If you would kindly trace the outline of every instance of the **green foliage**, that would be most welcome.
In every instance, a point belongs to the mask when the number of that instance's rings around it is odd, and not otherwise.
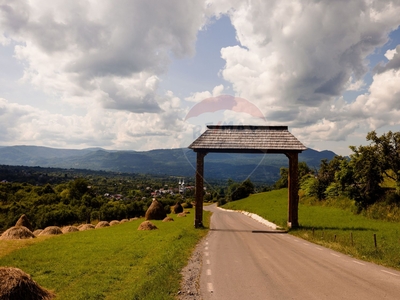
[[[6,182],[0,184],[0,232],[14,225],[22,214],[26,214],[35,229],[55,225],[60,226],[84,223],[100,220],[110,221],[143,216],[151,201],[151,192],[157,187],[177,186],[178,179],[174,178],[152,177],[145,175],[125,175],[109,173],[100,173],[105,176],[98,176],[96,172],[73,173],[69,170],[63,170],[67,173],[58,171],[54,173],[48,172],[47,176],[43,177],[42,172],[34,175],[35,168],[23,169],[23,174],[30,172],[32,178],[36,176],[39,183],[39,178],[45,178],[49,181],[58,182],[54,184],[46,182],[42,185],[34,185],[24,182],[20,183],[16,182],[12,183]],[[175,205],[177,199],[182,200],[182,195],[161,195],[159,199],[165,207]],[[19,171],[22,167],[9,167],[10,170]],[[193,199],[186,196],[185,202],[190,203]],[[187,185],[193,185],[189,178]],[[8,170],[3,166],[2,170]],[[113,193],[119,193],[118,197]]]
[[[276,181],[273,187],[275,189],[287,188],[288,186],[288,182],[289,170],[287,167],[284,167],[280,168],[280,177],[278,181]],[[312,176],[313,172],[309,167],[306,162],[299,162],[298,165],[298,175],[299,183],[301,184],[304,179],[302,178],[308,178],[311,174]],[[267,187],[266,192],[268,189]]]
[[[254,193],[254,184],[249,180],[251,179],[247,179],[241,183],[237,183],[231,181],[229,186],[228,187],[228,196],[230,201],[234,201],[248,197],[250,194]]]

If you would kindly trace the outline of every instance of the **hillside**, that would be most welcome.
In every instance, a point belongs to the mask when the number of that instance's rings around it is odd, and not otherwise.
[[[194,177],[196,153],[188,149],[161,149],[146,151],[111,151],[98,148],[82,149],[58,149],[46,147],[30,146],[11,146],[7,147],[0,147],[0,164],[18,166],[32,166],[97,170],[158,175],[168,175]],[[258,182],[271,183],[276,181],[279,177],[280,167],[288,165],[288,160],[284,154],[239,154],[211,153],[205,157],[205,178],[226,180],[230,178],[237,181],[244,180],[250,175],[251,180]],[[321,160],[325,158],[331,160],[336,154],[328,150],[320,152],[312,149],[308,149],[299,155],[299,161],[305,161],[310,167],[318,168]]]

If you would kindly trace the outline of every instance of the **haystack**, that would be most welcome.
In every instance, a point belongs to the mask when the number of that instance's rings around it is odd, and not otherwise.
[[[0,239],[4,240],[17,239],[24,239],[35,238],[35,235],[27,228],[23,226],[14,226],[5,231],[1,236]]]
[[[181,217],[186,217],[186,213],[184,212],[180,213],[176,216]]]
[[[98,228],[108,227],[110,226],[109,222],[105,221],[101,221],[95,226],[96,230]]]
[[[118,225],[120,222],[118,220],[114,220],[110,222],[110,226]]]
[[[176,214],[183,212],[183,208],[180,202],[178,202],[174,205],[173,210],[173,212]]]
[[[7,267],[0,267],[0,299],[13,300],[19,300],[23,299],[32,300],[49,300],[55,298],[55,294],[39,286],[30,276],[30,275],[17,268]]]
[[[143,222],[139,225],[138,230],[153,230],[158,229],[154,224],[149,221],[145,221]]]
[[[56,226],[48,226],[50,227],[46,227],[39,235],[39,236],[52,235],[56,235],[63,234],[63,233],[60,227]]]
[[[31,231],[33,231],[33,228],[29,220],[25,214],[23,214],[18,220],[15,225],[16,226],[23,226],[27,228]]]
[[[83,224],[78,226],[79,231],[83,231],[95,229],[95,226],[91,224]]]
[[[32,233],[36,236],[37,236],[44,230],[42,229],[38,229],[36,230]]]
[[[127,219],[123,219],[119,222],[122,223],[129,222],[129,220]]]
[[[162,204],[157,200],[155,199],[153,199],[152,203],[148,209],[147,210],[145,216],[145,220],[163,220],[167,215]]]
[[[130,221],[138,220],[140,218],[137,217],[133,217],[135,218],[131,218]]]
[[[174,219],[170,217],[167,217],[163,219],[163,222],[169,222],[174,221]]]
[[[73,226],[66,226],[62,228],[61,229],[63,233],[63,234],[71,232],[76,232],[80,230],[77,227]]]

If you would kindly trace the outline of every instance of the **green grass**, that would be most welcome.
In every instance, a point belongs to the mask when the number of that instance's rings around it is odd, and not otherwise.
[[[180,287],[181,276],[180,272],[187,263],[192,251],[199,240],[206,234],[207,230],[193,229],[193,214],[183,218],[174,217],[175,221],[171,222],[151,221],[160,229],[151,231],[138,231],[137,228],[144,219],[109,227],[81,232],[70,233],[45,239],[38,238],[21,248],[21,241],[0,241],[0,251],[3,243],[9,246],[14,243],[19,244],[16,250],[4,255],[0,253],[0,265],[17,267],[29,274],[42,286],[55,292],[58,299],[174,299]],[[209,214],[205,212],[205,225],[209,226]]]
[[[290,230],[289,233],[360,259],[373,262],[400,270],[400,224],[396,223],[370,219],[363,216],[354,214],[351,210],[325,206],[317,206],[307,205],[299,203],[299,218],[300,228],[294,230]],[[282,227],[286,227],[287,217],[287,189],[282,189],[265,193],[255,194],[245,199],[225,204],[224,208],[248,211],[257,214],[270,221]],[[375,249],[374,234],[376,236],[377,246]]]

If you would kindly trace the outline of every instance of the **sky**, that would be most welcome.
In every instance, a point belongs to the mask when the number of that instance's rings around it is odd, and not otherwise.
[[[211,124],[285,125],[305,146],[318,150],[330,150],[340,155],[351,155],[349,147],[368,143],[365,138],[368,132],[374,130],[379,134],[400,129],[400,1],[376,0],[253,0],[194,0],[190,1],[172,0],[56,0],[50,1],[28,0],[0,0],[0,146],[33,145],[74,149],[97,147],[112,150],[131,150],[140,151],[186,147]],[[216,111],[212,99],[243,99],[235,106],[224,106]],[[203,103],[200,113],[193,114],[193,109]],[[256,108],[263,116],[251,111],[249,107]]]

